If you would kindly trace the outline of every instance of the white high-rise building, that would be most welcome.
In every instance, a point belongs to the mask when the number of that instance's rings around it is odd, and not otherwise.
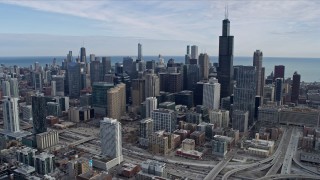
[[[156,74],[150,73],[145,75],[145,95],[146,99],[148,97],[155,97],[159,95],[160,93],[160,82],[159,78]]]
[[[210,123],[214,124],[218,127],[220,127],[227,128],[229,124],[230,120],[229,113],[229,111],[225,110],[210,110],[209,113],[209,117]]]
[[[101,152],[103,156],[107,156],[113,158],[118,158],[119,164],[120,164],[123,158],[122,155],[122,138],[121,127],[121,123],[115,119],[107,118],[105,117],[104,119],[100,121],[100,135],[101,143],[102,149],[101,147]]]
[[[51,96],[56,96],[56,81],[51,81]]]
[[[32,116],[32,106],[30,105],[24,105],[21,107],[23,116],[23,120],[32,121],[33,117]]]
[[[10,93],[12,97],[19,97],[19,91],[18,82],[17,78],[11,78],[10,81]]]
[[[2,84],[2,90],[3,96],[11,96],[10,85],[9,81],[3,81]]]
[[[157,98],[155,97],[149,97],[147,98],[146,99],[146,118],[152,117],[151,116],[151,115],[153,111],[153,110],[157,109]]]
[[[138,60],[142,61],[143,60],[142,57],[143,59],[142,55],[143,57],[142,52],[142,44],[138,43]]]
[[[204,83],[203,88],[203,105],[209,108],[210,109],[219,109],[220,101],[220,92],[221,86],[219,82],[218,84],[218,80],[214,78],[210,78],[209,82],[208,83]]]
[[[9,97],[5,96],[3,102],[3,113],[4,125],[4,129],[10,132],[18,132],[20,131],[19,118],[18,99],[19,98],[13,97]]]
[[[168,132],[172,132],[175,130],[176,122],[176,114],[173,110],[165,109],[157,109],[152,112],[152,117],[151,117],[154,121],[154,131],[163,130],[167,131]]]
[[[191,59],[198,59],[198,46],[194,45],[192,46],[191,47]]]

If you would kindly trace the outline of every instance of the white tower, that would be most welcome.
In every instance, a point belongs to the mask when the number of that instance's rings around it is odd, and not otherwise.
[[[208,83],[204,83],[203,88],[203,105],[207,107],[212,110],[215,109],[219,109],[220,99],[220,92],[221,86],[219,82],[218,84],[218,80],[214,78],[210,78],[210,79]]]
[[[155,97],[149,97],[147,98],[146,99],[146,118],[152,117],[151,116],[151,115],[153,111],[153,110],[157,109],[157,98]]]
[[[56,81],[51,81],[51,96],[56,96]]]
[[[9,97],[5,96],[3,102],[3,111],[4,125],[4,129],[10,132],[18,132],[20,131],[19,118],[18,102],[18,98],[14,97]]]
[[[122,154],[122,138],[121,127],[121,123],[119,122],[115,119],[108,118],[104,118],[104,119],[100,121],[100,130],[101,146],[102,146],[101,150],[102,155],[107,156],[113,158],[117,158],[118,163],[121,163],[122,159],[123,159]]]
[[[10,93],[12,97],[19,97],[19,91],[18,82],[17,78],[11,78],[10,81]]]
[[[9,81],[3,81],[2,84],[2,88],[3,96],[11,96],[10,88],[10,84]]]

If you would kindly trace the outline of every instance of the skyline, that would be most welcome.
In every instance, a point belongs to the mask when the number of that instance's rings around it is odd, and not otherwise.
[[[186,45],[199,45],[199,52],[206,52],[211,56],[218,56],[219,36],[221,32],[221,27],[225,14],[225,1],[161,1],[138,1],[126,1],[126,3],[113,1],[59,1],[55,2],[49,1],[0,1],[0,17],[3,21],[3,27],[0,31],[0,56],[64,56],[68,50],[72,50],[76,56],[81,46],[86,47],[88,53],[99,55],[137,55],[137,43],[143,44],[143,54],[147,56],[161,54],[165,56],[176,55],[184,56]],[[320,46],[320,39],[316,30],[320,28],[319,21],[320,13],[316,10],[320,6],[320,2],[309,0],[305,1],[286,1],[282,2],[272,1],[228,1],[229,13],[229,18],[231,22],[231,35],[235,36],[235,56],[252,56],[256,49],[261,49],[266,57],[320,57],[320,52],[315,48]]]

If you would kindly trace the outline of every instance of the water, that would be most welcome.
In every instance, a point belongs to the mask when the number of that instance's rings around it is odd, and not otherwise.
[[[265,68],[266,76],[270,74],[274,69],[275,65],[285,65],[285,77],[291,77],[296,70],[301,76],[301,80],[307,82],[320,81],[320,73],[319,69],[320,65],[320,59],[314,58],[295,58],[273,57],[263,57],[263,65]],[[3,65],[10,66],[17,65],[21,67],[28,67],[36,62],[38,62],[42,65],[48,64],[52,64],[53,58],[56,58],[56,62],[61,65],[61,63],[65,57],[59,56],[55,57],[51,56],[44,56],[38,57],[0,57],[0,64],[5,64]],[[234,65],[252,65],[252,57],[234,57]],[[184,62],[184,56],[164,56],[165,62],[166,62],[171,58],[175,59],[175,62]],[[122,62],[123,56],[111,56],[112,64],[118,62]],[[158,60],[158,56],[144,56],[144,61],[153,60]],[[218,62],[218,57],[211,57],[211,62]]]

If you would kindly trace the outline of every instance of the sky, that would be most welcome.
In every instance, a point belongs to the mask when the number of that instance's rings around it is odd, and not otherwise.
[[[186,45],[198,45],[199,53],[204,52],[212,56],[218,56],[219,37],[222,32],[222,21],[225,17],[225,7],[228,3],[228,17],[231,22],[231,35],[235,36],[234,49],[234,56],[252,56],[256,49],[261,49],[266,57],[320,57],[320,0],[314,0],[218,0],[95,0],[91,1],[81,0],[48,0],[44,1],[40,0],[0,0],[0,56],[64,56],[71,50],[78,55],[81,46],[87,47],[87,54],[106,55],[110,56],[117,55],[128,55],[137,56],[137,43],[143,43],[143,55],[179,55],[183,56],[186,52]]]

